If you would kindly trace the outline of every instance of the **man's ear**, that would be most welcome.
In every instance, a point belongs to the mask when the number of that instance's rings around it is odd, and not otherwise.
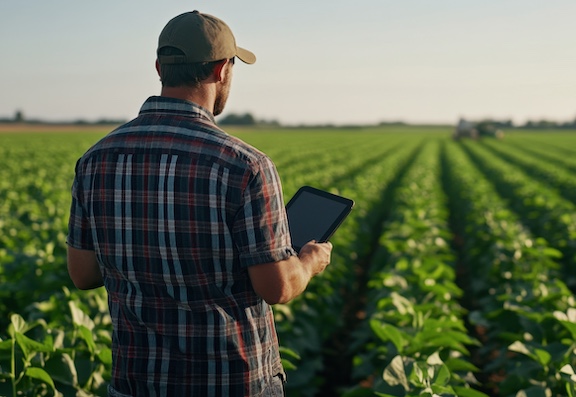
[[[215,64],[213,72],[213,78],[218,82],[223,81],[225,76],[226,70],[226,66],[229,61],[225,59]]]
[[[160,65],[158,59],[156,59],[155,66],[158,74],[160,77]]]

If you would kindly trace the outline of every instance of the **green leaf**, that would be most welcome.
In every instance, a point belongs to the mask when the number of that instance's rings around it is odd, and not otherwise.
[[[570,321],[560,320],[560,323],[570,332],[572,339],[575,339],[576,341],[576,323]]]
[[[69,301],[68,303],[73,319],[74,324],[85,327],[91,331],[93,330],[95,325],[92,319],[78,307],[74,301]]]
[[[435,383],[431,385],[431,388],[433,392],[433,396],[441,396],[439,395],[448,396],[452,396],[457,397],[454,390],[451,386],[443,385],[439,385]]]
[[[97,353],[97,356],[103,364],[107,366],[111,366],[112,364],[112,353],[110,348],[106,347],[101,350]]]
[[[301,358],[294,350],[281,346],[280,346],[279,350],[281,355],[285,356],[289,356],[291,358],[298,360],[302,359]]]
[[[404,364],[403,360],[401,356],[397,355],[392,360],[390,364],[385,369],[383,374],[383,378],[385,382],[392,386],[402,385],[407,392],[410,388],[407,376],[405,372]]]
[[[415,314],[414,308],[414,304],[408,299],[396,292],[392,292],[390,295],[393,303],[396,308],[401,315],[411,314]]]
[[[36,367],[28,367],[25,373],[28,377],[40,380],[51,387],[53,391],[57,391],[54,384],[53,380],[50,376],[44,369]]]
[[[429,365],[443,365],[444,363],[440,357],[439,353],[437,352],[435,352],[429,356],[426,360],[426,363]]]
[[[94,354],[96,347],[94,340],[94,337],[91,331],[83,325],[79,325],[78,327],[79,335],[86,343],[91,354]]]
[[[463,359],[457,358],[448,358],[445,363],[452,372],[460,371],[473,372],[478,372],[479,370],[475,365],[468,361]]]
[[[545,367],[551,361],[551,357],[550,353],[545,350],[525,345],[525,344],[520,341],[516,341],[508,347],[509,350],[515,352],[523,354],[531,358],[537,362],[541,365]]]
[[[535,354],[538,359],[538,361],[541,365],[545,367],[549,364],[551,360],[551,356],[549,352],[545,350],[541,349],[535,349]]]
[[[515,341],[515,342],[511,344],[508,348],[508,350],[526,355],[535,358],[524,343],[520,341]]]
[[[561,368],[559,372],[572,376],[576,374],[575,370],[574,369],[570,364],[566,364]]]
[[[409,377],[412,384],[421,387],[425,386],[425,381],[427,380],[427,376],[428,374],[423,370],[427,367],[423,364],[425,363],[417,362],[414,366],[412,372],[411,372]]]
[[[23,351],[24,356],[28,358],[38,352],[53,352],[53,347],[50,341],[43,343],[38,342],[22,334],[18,333],[15,336],[17,343]]]
[[[46,362],[44,369],[51,374],[52,378],[58,382],[75,387],[78,387],[78,376],[74,361],[72,359],[69,354],[65,353],[59,354],[57,353]]]
[[[451,374],[449,369],[448,369],[446,365],[442,365],[437,372],[435,378],[435,384],[439,384],[445,386],[449,384],[451,378]]]
[[[281,360],[284,369],[287,370],[296,370],[298,367],[292,362],[288,359],[300,360],[301,358],[294,350],[281,346],[279,349],[282,357]],[[287,355],[289,359],[285,358]]]
[[[297,366],[293,364],[293,363],[286,359],[282,358],[281,361],[284,370],[296,370],[297,368]]]
[[[390,340],[395,346],[398,352],[402,352],[404,346],[407,342],[404,337],[402,333],[395,327],[391,325],[383,323],[377,320],[371,320],[370,323],[371,327],[374,332],[382,341],[386,341]]]
[[[0,350],[11,350],[12,348],[12,340],[5,340],[0,342]]]
[[[14,337],[15,333],[24,333],[29,329],[28,325],[24,319],[23,318],[23,317],[18,314],[13,314],[11,317],[11,326],[9,330],[10,336]]]
[[[563,257],[563,256],[562,252],[554,248],[551,247],[547,247],[543,249],[543,254],[548,257],[550,258],[559,259]]]

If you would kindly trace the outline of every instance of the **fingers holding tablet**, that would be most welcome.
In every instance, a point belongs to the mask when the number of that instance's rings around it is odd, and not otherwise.
[[[310,270],[313,276],[322,272],[329,265],[331,258],[331,254],[333,246],[330,242],[318,243],[313,240],[303,246],[300,251],[299,256],[303,263],[305,263],[310,266]]]

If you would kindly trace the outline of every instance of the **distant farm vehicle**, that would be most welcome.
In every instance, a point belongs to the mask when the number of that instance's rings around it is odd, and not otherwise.
[[[453,138],[456,140],[463,138],[470,138],[475,140],[484,137],[492,137],[498,139],[502,139],[504,135],[503,131],[495,126],[492,122],[488,121],[476,122],[472,122],[464,119],[460,119],[453,133]]]

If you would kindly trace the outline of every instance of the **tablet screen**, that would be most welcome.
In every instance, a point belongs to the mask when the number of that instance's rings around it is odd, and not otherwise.
[[[353,206],[354,202],[346,198],[339,196],[307,186],[305,186],[298,191],[286,206],[292,243],[295,250],[299,251],[301,247],[311,240],[315,240],[318,242],[324,242],[328,240],[349,213]]]

